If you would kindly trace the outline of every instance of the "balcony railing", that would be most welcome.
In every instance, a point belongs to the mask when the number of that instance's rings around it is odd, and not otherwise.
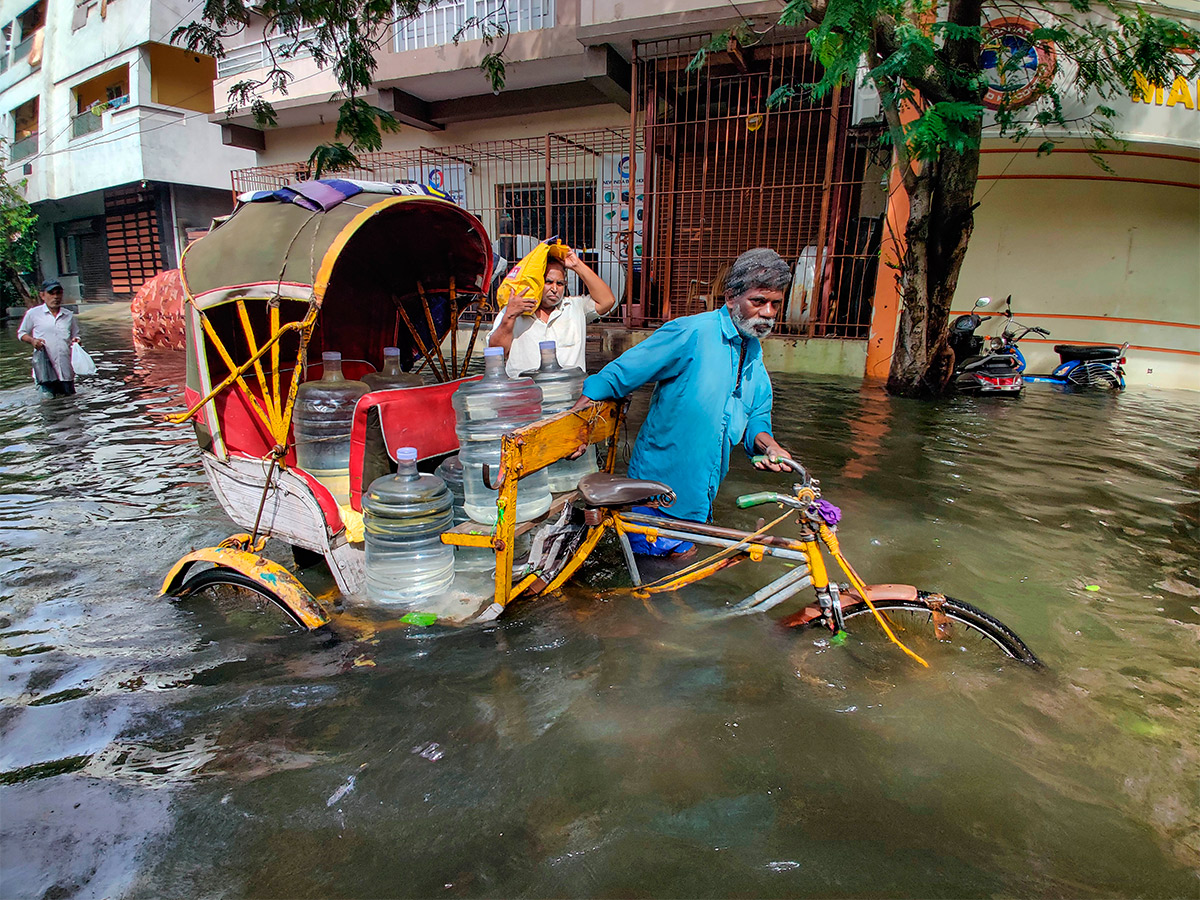
[[[448,44],[456,40],[475,40],[483,37],[484,29],[502,23],[509,33],[533,31],[553,27],[555,18],[554,0],[444,0],[416,17],[398,25],[395,32],[394,49],[398,52]]]
[[[39,36],[41,29],[37,29],[15,46],[13,57],[14,63],[26,57],[30,52],[35,41]]]
[[[104,125],[103,112],[127,105],[130,101],[130,96],[126,94],[107,101],[72,117],[72,138],[79,138],[103,130]]]
[[[38,135],[36,132],[26,137],[13,141],[10,147],[10,162],[15,162],[33,155],[37,153],[38,149]]]
[[[272,52],[280,63],[285,59],[299,59],[309,57],[313,54],[297,42],[311,39],[316,33],[315,27],[300,32],[296,41],[286,36],[275,36],[266,41],[261,41],[227,50],[226,55],[217,61],[217,78],[225,78],[271,65]]]
[[[103,130],[103,120],[101,116],[90,111],[79,114],[72,118],[72,138],[79,138],[91,133],[97,132]]]

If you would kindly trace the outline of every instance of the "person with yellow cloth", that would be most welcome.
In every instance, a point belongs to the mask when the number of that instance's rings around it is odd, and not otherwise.
[[[548,256],[541,297],[534,297],[523,291],[512,297],[496,320],[488,339],[488,346],[503,348],[506,352],[506,371],[510,378],[540,366],[540,341],[555,341],[558,363],[563,367],[586,369],[586,326],[611,310],[616,303],[615,295],[605,282],[570,248],[561,260],[554,256]],[[566,296],[566,270],[575,271],[588,291],[588,296]]]

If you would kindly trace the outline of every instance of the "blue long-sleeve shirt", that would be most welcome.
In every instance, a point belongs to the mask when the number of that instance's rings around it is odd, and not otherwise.
[[[757,339],[745,339],[737,332],[726,306],[717,310],[669,321],[645,340],[625,352],[583,383],[583,394],[594,401],[624,397],[644,384],[657,381],[648,415],[638,435],[628,469],[630,477],[663,481],[675,491],[678,500],[666,512],[675,517],[707,522],[720,484],[728,471],[731,445],[741,441],[749,455],[754,452],[754,439],[760,432],[771,432],[772,385],[762,360],[761,347]]]

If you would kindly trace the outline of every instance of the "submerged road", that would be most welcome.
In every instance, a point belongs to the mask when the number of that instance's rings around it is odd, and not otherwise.
[[[848,557],[869,581],[906,581],[974,602],[1012,626],[1049,665],[1040,673],[944,644],[922,671],[866,627],[835,647],[817,633],[782,632],[766,615],[707,624],[698,613],[741,599],[756,576],[750,564],[649,604],[610,591],[625,582],[616,545],[605,546],[564,596],[521,605],[491,627],[388,631],[372,636],[287,633],[276,619],[239,606],[161,601],[154,595],[174,559],[233,531],[205,483],[189,429],[162,425],[161,413],[181,407],[182,354],[134,354],[126,316],[107,306],[83,310],[82,333],[101,370],[74,398],[40,403],[12,323],[0,331],[0,889],[2,897],[861,896],[1195,896],[1200,840],[1195,774],[1200,766],[1200,586],[1200,394],[1136,389],[1120,396],[1068,396],[1038,385],[1017,402],[958,399],[932,404],[892,399],[848,380],[776,378],[776,435],[808,465],[845,515],[839,534]],[[778,487],[737,458],[714,518],[723,525],[751,527],[759,512],[734,509],[735,494]]]

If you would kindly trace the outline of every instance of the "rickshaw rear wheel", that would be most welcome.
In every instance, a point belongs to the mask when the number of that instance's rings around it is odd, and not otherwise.
[[[231,569],[219,566],[202,570],[189,576],[175,593],[179,597],[187,597],[210,589],[222,587],[231,587],[252,593],[267,601],[277,609],[285,614],[289,622],[305,630],[305,625],[287,605],[283,603],[257,580]]]
[[[307,569],[325,565],[325,558],[323,554],[317,551],[295,545],[291,545],[291,549],[294,561],[299,569]]]

